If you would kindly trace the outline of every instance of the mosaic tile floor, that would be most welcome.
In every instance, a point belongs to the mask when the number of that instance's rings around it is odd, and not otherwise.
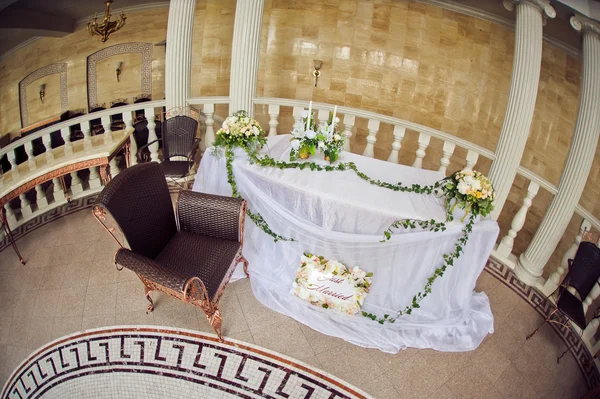
[[[261,305],[253,296],[248,279],[229,284],[221,301],[226,336],[276,351],[324,370],[380,399],[393,398],[579,398],[588,390],[585,380],[572,355],[568,354],[556,365],[556,358],[565,348],[564,343],[547,324],[533,339],[526,342],[524,338],[542,319],[518,294],[484,271],[478,282],[477,289],[488,293],[495,318],[495,333],[487,337],[477,350],[465,353],[442,353],[429,350],[408,349],[395,355],[358,347],[314,331]],[[92,328],[117,325],[152,325],[176,327],[211,333],[211,329],[201,311],[155,292],[156,309],[153,313],[145,314],[146,303],[141,283],[134,274],[126,270],[118,272],[111,261],[117,246],[86,209],[51,222],[19,239],[18,243],[27,261],[27,266],[21,266],[11,249],[0,251],[0,384],[4,383],[14,368],[34,350],[59,337]]]

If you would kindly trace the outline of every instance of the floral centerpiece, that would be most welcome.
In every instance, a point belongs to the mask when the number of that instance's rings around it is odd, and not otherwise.
[[[455,173],[445,179],[445,184],[441,185],[446,198],[446,208],[448,217],[450,218],[456,206],[465,210],[465,214],[461,220],[462,222],[468,214],[487,216],[494,208],[494,190],[492,184],[488,178],[481,173],[473,170],[466,169]]]
[[[352,315],[356,314],[360,311],[371,284],[372,273],[368,273],[356,266],[352,270],[337,260],[327,260],[323,257],[305,253],[302,257],[295,281],[292,286],[291,293],[312,304],[328,309],[332,309]]]
[[[308,111],[303,111],[302,119],[294,124],[291,132],[292,138],[290,142],[292,148],[290,154],[290,160],[293,161],[299,158],[306,159],[310,156],[314,156],[318,150],[323,153],[325,160],[331,162],[335,162],[338,158],[339,153],[342,149],[345,141],[345,136],[336,132],[335,128],[340,119],[336,117],[337,106],[334,110],[333,114],[329,114],[329,119],[320,123],[317,125],[312,112],[312,101]]]
[[[213,146],[238,146],[250,149],[254,149],[265,144],[266,140],[264,132],[258,121],[248,116],[246,111],[241,110],[236,112],[230,116],[226,118],[221,127],[216,133],[216,139]]]

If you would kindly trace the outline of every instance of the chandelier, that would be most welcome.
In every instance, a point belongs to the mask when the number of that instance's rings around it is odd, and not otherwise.
[[[92,22],[88,18],[87,29],[92,36],[96,35],[100,36],[100,41],[105,42],[107,41],[110,34],[115,32],[121,29],[125,25],[126,21],[126,15],[122,10],[117,21],[110,21],[111,15],[111,6],[112,0],[108,0],[104,3],[106,4],[106,9],[104,17],[102,22],[98,25],[96,13],[94,17]]]

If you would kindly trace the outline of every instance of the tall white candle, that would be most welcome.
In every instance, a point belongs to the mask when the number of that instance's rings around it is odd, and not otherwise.
[[[330,134],[334,134],[335,132],[335,122],[337,110],[337,106],[338,105],[334,106],[334,110],[332,120],[332,122],[330,126]]]
[[[311,129],[310,128],[311,115],[312,109],[312,101],[310,101],[309,106],[307,121],[306,131],[307,130]]]

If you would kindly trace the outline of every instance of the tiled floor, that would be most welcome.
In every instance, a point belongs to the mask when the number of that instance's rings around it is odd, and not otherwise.
[[[429,398],[580,398],[587,390],[586,383],[572,356],[568,354],[556,365],[556,358],[566,347],[548,325],[527,343],[524,338],[541,319],[533,309],[507,287],[484,271],[476,289],[485,291],[490,298],[496,329],[476,351],[464,353],[442,353],[430,350],[407,349],[395,355],[358,347],[319,333],[263,306],[254,298],[247,279],[229,284],[221,301],[225,335],[277,351],[325,370],[361,388],[378,399],[412,397]],[[111,261],[117,246],[87,209],[58,220],[38,229],[18,241],[19,245],[28,263],[22,267],[10,248],[0,252],[0,382],[4,383],[13,369],[35,349],[56,338],[70,333],[95,327],[126,324],[163,325],[212,332],[202,312],[159,293],[153,293],[157,309],[148,315],[142,285],[134,274],[126,270],[118,272]]]

